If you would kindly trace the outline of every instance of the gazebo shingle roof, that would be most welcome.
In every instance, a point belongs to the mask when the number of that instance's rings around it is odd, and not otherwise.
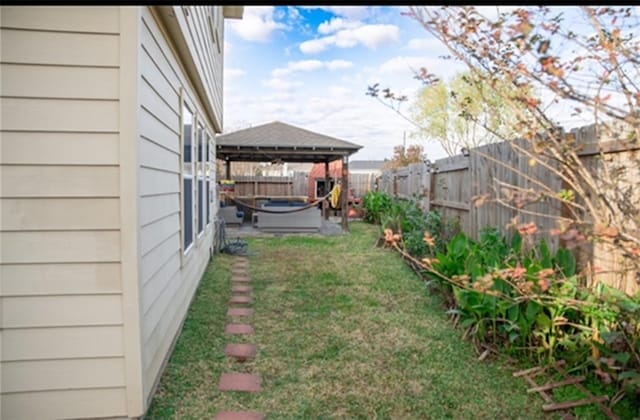
[[[274,122],[221,135],[216,137],[217,158],[232,161],[264,161],[279,160],[291,162],[317,162],[332,161],[357,152],[362,146],[336,138],[317,133],[281,122]]]

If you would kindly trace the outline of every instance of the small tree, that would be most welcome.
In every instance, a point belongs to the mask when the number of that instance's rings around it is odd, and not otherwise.
[[[387,160],[384,165],[386,169],[395,169],[407,166],[413,163],[420,163],[424,161],[424,150],[422,146],[417,144],[407,146],[403,145],[398,145],[394,147],[394,152],[392,160]]]
[[[495,91],[484,84],[484,79],[467,72],[456,76],[448,83],[441,80],[435,83],[427,82],[425,87],[421,90],[411,108],[411,117],[420,127],[411,135],[425,140],[438,142],[449,156],[459,154],[462,148],[470,149],[481,145],[499,141],[503,138],[512,138],[516,134],[510,124],[516,111]],[[501,94],[515,96],[518,90],[503,82],[499,86]],[[489,131],[484,127],[490,127]]]

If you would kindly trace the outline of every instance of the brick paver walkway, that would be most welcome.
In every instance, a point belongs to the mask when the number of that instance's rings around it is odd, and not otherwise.
[[[245,295],[233,295],[231,299],[230,300],[230,304],[251,304],[252,300],[251,296]]]
[[[229,302],[227,316],[231,318],[242,317],[253,317],[254,309],[250,307],[253,302],[252,289],[249,285],[250,281],[248,273],[248,259],[240,256],[234,263],[232,270],[232,295]],[[219,384],[219,390],[223,392],[260,392],[262,387],[262,380],[260,374],[250,373],[233,373],[222,373]],[[240,363],[256,357],[258,350],[258,346],[253,344],[229,343],[224,347],[225,355]],[[263,413],[251,411],[228,411],[220,410],[216,416],[216,420],[261,420],[266,417]],[[225,333],[231,335],[253,335],[255,331],[253,325],[246,323],[237,323],[232,321],[225,326]]]
[[[225,354],[230,357],[232,357],[241,362],[248,360],[246,359],[254,358],[257,353],[257,346],[252,344],[227,344],[225,347]]]
[[[254,309],[252,308],[248,308],[240,307],[238,308],[229,308],[227,312],[227,315],[233,317],[249,317],[253,315],[254,313]]]

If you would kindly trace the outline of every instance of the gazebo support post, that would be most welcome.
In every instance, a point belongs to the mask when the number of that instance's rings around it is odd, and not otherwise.
[[[324,162],[325,178],[325,184],[324,182],[325,187],[324,190],[323,195],[326,195],[330,190],[330,179],[329,166],[329,162],[328,160]],[[329,219],[329,201],[326,200],[322,202],[322,209],[325,221]]]
[[[345,233],[349,231],[348,222],[348,213],[349,191],[349,186],[348,179],[349,169],[348,171],[349,166],[348,161],[349,163],[348,155],[343,157],[342,166],[342,184],[341,188],[342,202],[341,212],[342,222],[342,228]]]
[[[227,164],[225,165],[226,173],[225,171],[226,176],[225,180],[230,180],[231,178],[231,161],[227,159],[225,162]]]

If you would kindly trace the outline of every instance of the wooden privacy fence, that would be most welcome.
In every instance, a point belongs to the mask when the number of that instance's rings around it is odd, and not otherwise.
[[[234,176],[232,177],[235,182],[235,194],[239,196],[309,196],[308,173],[302,172],[294,172],[292,176]],[[372,173],[354,173],[349,175],[349,188],[353,190],[353,196],[361,198],[369,191],[375,189],[376,175]]]
[[[304,173],[296,173],[292,176],[234,176],[233,179],[235,182],[235,194],[238,196],[304,196],[308,195],[308,189],[307,180]]]
[[[506,227],[519,215],[518,223],[534,222],[538,228],[540,236],[545,237],[554,251],[559,246],[558,237],[549,234],[552,229],[557,228],[556,219],[564,213],[558,201],[540,201],[525,208],[539,215],[529,215],[516,208],[509,208],[491,200],[478,207],[473,205],[472,198],[487,193],[493,196],[506,183],[526,189],[536,189],[535,181],[539,181],[559,192],[563,187],[562,180],[552,171],[541,165],[531,165],[528,157],[516,152],[509,141],[482,146],[471,150],[468,155],[461,155],[440,159],[431,164],[419,163],[395,170],[384,170],[378,181],[378,190],[400,198],[419,197],[425,210],[438,210],[446,219],[458,219],[464,232],[474,239],[478,239],[480,232],[486,227],[497,227],[504,233],[511,233]],[[597,141],[594,126],[572,130],[570,134],[576,136],[578,143],[586,146],[578,153],[586,166],[593,170],[600,168],[600,150],[604,151],[607,160],[629,165],[628,183],[640,183],[640,145],[631,146],[612,141]],[[590,255],[578,254],[582,264],[589,263],[602,269],[595,279],[632,294],[640,290],[635,274],[631,272],[622,275],[624,258],[614,254],[610,246],[597,244],[589,251]],[[640,207],[640,192],[636,189],[630,201],[635,202],[636,208]]]
[[[371,173],[349,173],[349,188],[352,189],[354,197],[362,198],[369,191],[375,189],[376,178],[377,178],[376,174],[369,172]]]

